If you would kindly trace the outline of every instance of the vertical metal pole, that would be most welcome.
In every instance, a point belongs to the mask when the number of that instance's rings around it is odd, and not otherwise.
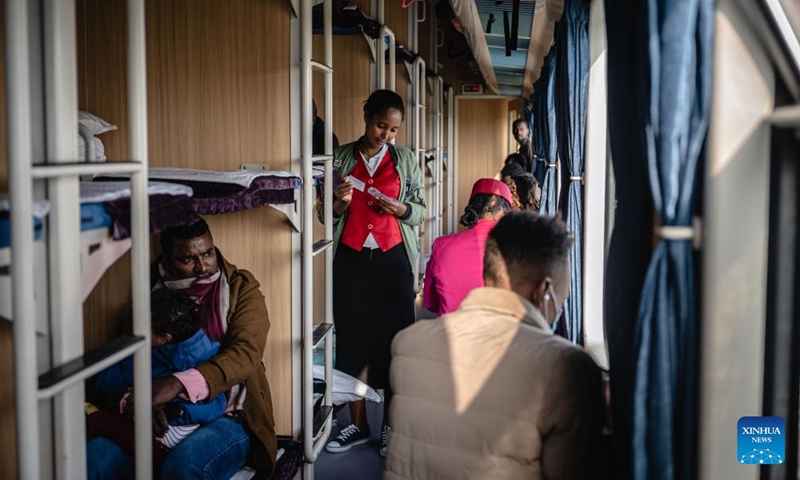
[[[148,155],[145,21],[145,0],[128,0],[128,114],[131,158],[141,162],[141,171],[132,175],[131,219],[132,225],[132,258],[133,328],[134,334],[144,336],[149,346],[150,328],[149,236]],[[152,474],[151,373],[150,351],[147,347],[137,351],[134,356],[135,429],[136,441],[136,476],[138,480],[150,479]]]
[[[441,76],[437,76],[437,93],[438,97],[437,104],[437,139],[436,143],[437,169],[437,186],[436,237],[443,235],[443,212],[444,198],[443,183],[444,169],[443,146],[443,140],[444,130],[443,126],[444,118],[444,83]]]
[[[303,327],[302,304],[302,267],[301,226],[297,224],[297,230],[292,232],[292,315],[292,333],[291,337],[292,347],[292,428],[294,438],[300,438],[303,434],[303,409],[302,398],[303,374],[302,339]],[[290,147],[291,169],[299,172],[302,168],[300,133],[301,123],[307,119],[301,118],[301,93],[296,86],[300,84],[300,73],[301,69],[300,56],[300,33],[299,17],[290,19],[290,112],[291,132]],[[295,191],[295,207],[302,216],[302,192]],[[310,470],[313,476],[313,467],[303,469],[304,475]],[[295,13],[299,15],[299,5]]]
[[[325,239],[333,240],[333,161],[325,161],[324,200]],[[333,121],[333,76],[332,71],[325,74],[325,155],[333,155],[332,129]],[[329,248],[325,253],[325,323],[333,323],[333,249]],[[324,20],[325,64],[333,69],[332,26],[332,1],[328,0],[323,4]],[[333,335],[329,334],[325,342],[325,374],[326,384],[325,405],[332,405],[332,393]],[[330,418],[326,423],[330,425]],[[383,0],[379,0],[382,4]]]
[[[447,170],[448,179],[447,183],[448,187],[447,211],[448,229],[448,233],[455,233],[454,216],[454,198],[455,184],[454,186],[455,177],[454,173],[455,167],[454,136],[454,128],[455,120],[454,116],[455,108],[455,102],[454,91],[451,86],[448,90],[448,144],[447,148],[449,167]]]
[[[389,40],[389,89],[396,92],[396,38],[394,33],[392,30],[388,30]],[[382,2],[385,0],[379,0]]]
[[[303,419],[304,437],[303,441],[306,461],[311,462],[315,460],[313,437],[313,300],[314,279],[313,274],[313,231],[312,208],[314,201],[314,194],[312,160],[313,155],[312,134],[312,80],[312,0],[300,0],[301,50],[301,166],[303,180],[302,191],[302,256],[303,286]]]
[[[454,220],[457,218],[459,172],[458,149],[458,134],[459,136],[458,119],[459,112],[458,105],[459,98],[454,95],[454,109],[453,120],[454,124],[453,135],[453,153],[452,157],[453,180],[452,184],[453,206],[451,210],[451,216],[452,232],[455,233],[457,231],[458,227]]]
[[[80,301],[80,257],[75,254],[80,244],[79,182],[78,176],[65,176],[48,179],[48,196],[52,208],[49,218],[49,249],[51,344],[54,365],[61,365],[83,355],[83,336],[82,305]],[[45,0],[43,4],[44,72],[47,163],[73,162],[77,155],[77,126],[75,118],[77,110],[77,39],[74,0]],[[83,418],[79,415],[83,408],[84,398],[84,385],[78,384],[64,390],[53,399],[54,417],[55,469],[57,478],[82,478],[86,476],[85,429]]]
[[[379,34],[377,42],[376,57],[376,71],[377,75],[378,89],[386,89],[386,37],[387,33],[385,23],[385,7],[384,0],[377,0],[377,20],[380,25]]]
[[[13,304],[14,382],[16,409],[16,428],[18,476],[22,479],[39,479],[40,475],[38,409],[35,400],[37,394],[36,315],[34,305],[34,252],[31,227],[33,196],[31,174],[32,157],[30,53],[28,32],[29,13],[27,0],[5,0],[4,38],[5,42],[5,75],[6,121],[8,152],[11,236],[11,283]]]
[[[385,40],[387,35],[385,27],[381,21],[377,43],[376,54],[376,68],[378,89],[381,90],[386,88],[386,50],[385,46],[386,44]],[[383,4],[383,0],[379,0],[379,13]]]

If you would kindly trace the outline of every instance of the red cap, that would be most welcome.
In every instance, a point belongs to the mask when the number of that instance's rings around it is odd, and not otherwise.
[[[506,184],[498,180],[487,178],[484,178],[477,180],[473,186],[472,191],[470,195],[470,199],[478,194],[487,194],[496,195],[502,197],[510,204],[512,204],[510,188]]]

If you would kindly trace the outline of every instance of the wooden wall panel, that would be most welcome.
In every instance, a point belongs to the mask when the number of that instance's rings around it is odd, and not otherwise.
[[[125,0],[82,0],[77,2],[78,18],[78,48],[79,108],[90,112],[118,126],[118,130],[105,133],[99,137],[104,143],[106,155],[110,160],[129,160],[127,117],[127,20]]]
[[[409,47],[408,30],[408,15],[407,10],[402,8],[402,2],[398,0],[385,0],[385,19],[386,25],[390,27],[395,34],[397,43]],[[407,113],[406,117],[410,116],[408,98],[409,100],[408,89],[409,85],[408,72],[404,64],[400,63],[396,65],[396,91],[401,97],[406,105]],[[404,122],[396,138],[396,145],[408,146],[411,135],[408,131],[408,122]]]
[[[363,105],[370,94],[370,72],[372,68],[368,44],[362,35],[333,36],[333,102],[334,114],[333,129],[342,144],[357,140],[364,132]],[[318,115],[324,118],[324,84],[322,75],[314,75],[314,97],[319,111]],[[314,59],[323,60],[323,35],[314,35],[313,40],[314,50]]]
[[[0,374],[3,380],[0,384],[0,443],[4,446],[0,451],[0,478],[8,479],[17,478],[16,457],[16,439],[15,434],[16,430],[14,386],[13,335],[11,323],[0,319]]]
[[[460,215],[468,202],[470,192],[473,184],[477,179],[487,177],[494,177],[501,169],[508,150],[507,139],[507,128],[508,102],[503,99],[467,99],[461,98],[458,104],[458,159],[459,165],[458,180],[458,195],[456,207],[456,212]]]
[[[221,170],[236,169],[243,163],[267,163],[271,169],[290,169],[289,2],[246,0],[160,1],[148,0],[146,13],[149,149],[151,165]],[[278,433],[291,433],[291,232],[284,217],[267,207],[245,212],[208,218],[215,241],[229,261],[252,272],[260,280],[270,315],[271,328],[264,359],[273,394]],[[110,159],[127,152],[125,75],[124,26],[125,1],[86,1],[87,48],[84,103],[90,110],[121,127],[115,143],[104,136]],[[108,272],[88,301],[88,326],[93,320],[97,343],[121,330],[119,309],[125,310],[130,285],[119,281],[129,267],[124,258]]]
[[[431,1],[420,5],[425,7],[426,11],[425,16],[425,22],[419,23],[419,36],[418,40],[419,48],[419,52],[427,64],[427,68],[434,71],[433,57],[431,49],[434,42],[435,35],[431,30],[432,24],[436,23],[434,7],[435,9],[435,2]],[[417,12],[421,15],[422,15],[422,12]]]
[[[402,2],[398,0],[384,0],[385,4],[385,22],[395,33],[397,43],[401,44],[407,47],[410,46],[408,35],[408,13],[407,9],[402,8]]]
[[[396,65],[396,83],[395,90],[403,100],[406,110],[406,117],[397,134],[395,142],[396,144],[408,147],[410,138],[408,118],[410,116],[409,105],[407,100],[408,96],[407,92],[409,87],[408,74],[405,66],[403,63]]]
[[[289,3],[282,1],[263,2],[254,0],[160,2],[148,1],[148,85],[150,116],[151,165],[224,170],[238,168],[241,163],[264,163],[277,170],[290,169]],[[272,209],[261,208],[244,212],[208,218],[215,240],[228,260],[251,271],[261,283],[270,315],[271,328],[264,359],[272,389],[278,432],[291,433],[291,231],[283,217]]]

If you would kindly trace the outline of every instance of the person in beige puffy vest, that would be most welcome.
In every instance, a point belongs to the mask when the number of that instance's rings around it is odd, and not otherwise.
[[[395,394],[391,420],[392,425],[384,480],[417,479],[589,479],[603,422],[603,402],[600,370],[587,352],[552,333],[569,291],[570,270],[567,256],[572,240],[562,220],[526,212],[512,212],[503,217],[488,237],[484,262],[485,287],[473,290],[456,311],[434,320],[421,321],[399,333],[392,344],[391,384]]]

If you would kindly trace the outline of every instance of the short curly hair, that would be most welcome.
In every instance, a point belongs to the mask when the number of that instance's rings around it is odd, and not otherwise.
[[[151,330],[156,334],[163,336],[170,333],[173,343],[179,343],[189,338],[204,326],[205,321],[202,309],[202,305],[198,304],[186,293],[164,287],[154,290],[151,294]]]
[[[512,281],[523,279],[538,281],[552,274],[554,270],[568,266],[568,256],[570,248],[574,241],[560,217],[541,216],[529,211],[516,211],[505,215],[491,231],[487,240],[484,261],[484,279],[493,283],[497,282],[502,267],[501,260]]]

